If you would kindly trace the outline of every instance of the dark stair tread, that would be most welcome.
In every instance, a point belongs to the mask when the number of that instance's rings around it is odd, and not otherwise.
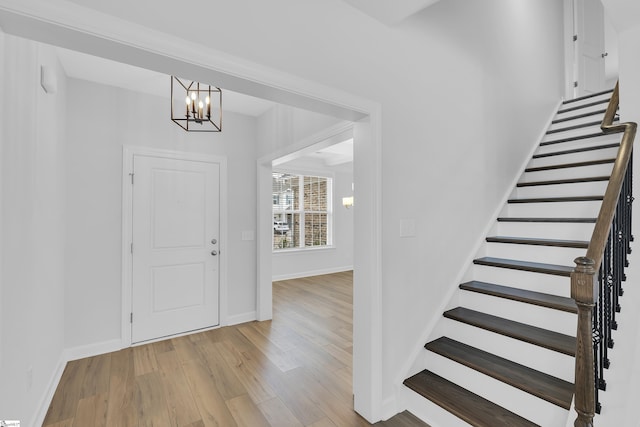
[[[588,127],[599,126],[601,123],[601,121],[593,121],[591,122],[583,123],[575,125],[549,130],[545,133],[548,135],[579,129]]]
[[[533,262],[517,260],[489,257],[474,259],[473,263],[477,265],[489,266],[503,268],[540,273],[570,277],[571,273],[574,268],[570,266],[551,264]]]
[[[442,337],[425,345],[426,349],[468,367],[519,389],[561,407],[565,409],[570,409],[574,391],[574,385],[568,382],[476,348],[446,337]]]
[[[557,197],[531,198],[508,199],[508,203],[516,204],[529,203],[542,203],[565,202],[570,202],[593,201],[599,201],[603,200],[603,196],[597,196],[579,196]]]
[[[588,161],[569,163],[550,165],[545,166],[533,167],[525,169],[525,172],[534,172],[550,170],[559,169],[579,167],[584,167],[612,163],[616,162],[614,158],[608,159],[603,159]]]
[[[427,370],[423,370],[404,381],[404,385],[456,416],[475,427],[536,427],[537,425],[504,408],[489,401]]]
[[[577,313],[577,307],[574,300],[571,298],[537,292],[484,282],[478,281],[471,281],[458,286],[464,290],[516,301],[573,313]]]
[[[589,242],[586,241],[576,240],[542,239],[538,238],[517,237],[499,236],[492,236],[486,238],[486,242],[500,243],[529,245],[546,246],[559,247],[572,248],[587,249]]]
[[[575,337],[514,321],[472,310],[461,307],[458,307],[444,312],[445,317],[509,337],[571,356],[575,356],[576,348],[576,341]]]
[[[529,187],[533,186],[554,185],[566,184],[579,183],[594,182],[607,181],[610,179],[610,176],[599,176],[595,177],[591,177],[577,178],[566,179],[552,180],[542,181],[522,182],[517,184],[517,187]]]
[[[548,141],[541,142],[539,145],[541,146],[545,146],[557,144],[566,142],[579,141],[577,140],[592,139],[610,135],[600,131],[599,132],[569,137]]]
[[[555,124],[564,122],[592,116],[606,113],[606,109],[600,109],[602,110],[598,110],[586,113],[579,114],[574,116],[560,118],[552,121],[552,124]]]
[[[595,146],[583,147],[574,149],[558,151],[554,152],[542,153],[533,155],[533,159],[543,158],[562,155],[573,154],[584,152],[600,150],[619,147],[621,145],[618,143],[613,143],[609,144]]]
[[[499,222],[528,222],[551,223],[595,223],[597,218],[569,218],[537,217],[500,217],[496,219]]]
[[[607,90],[606,90],[590,94],[563,101],[563,105],[565,105],[581,101],[587,99],[592,98],[613,92],[614,89],[609,89]]]

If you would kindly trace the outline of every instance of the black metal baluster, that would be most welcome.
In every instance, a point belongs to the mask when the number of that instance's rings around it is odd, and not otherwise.
[[[603,302],[604,308],[604,321],[602,325],[603,357],[603,366],[608,369],[609,365],[608,350],[613,347],[613,341],[611,336],[612,326],[615,321],[615,312],[614,308],[615,293],[613,275],[613,262],[612,262],[614,246],[614,231],[612,227],[605,249],[603,261],[604,267],[604,298]]]
[[[595,382],[594,386],[594,390],[596,406],[596,413],[600,414],[601,406],[599,399],[599,389],[601,374],[601,368],[600,347],[601,339],[599,331],[599,318],[600,304],[596,303],[593,309],[593,326],[592,335],[593,339],[594,371],[594,378]]]
[[[624,178],[628,185],[627,202],[627,214],[628,220],[626,233],[629,243],[634,241],[634,237],[632,231],[631,223],[632,213],[632,204],[634,200],[633,195],[633,182],[632,178],[633,164],[633,152],[631,152],[629,162],[627,168],[627,176]],[[626,254],[631,254],[631,247],[629,244],[627,248]]]

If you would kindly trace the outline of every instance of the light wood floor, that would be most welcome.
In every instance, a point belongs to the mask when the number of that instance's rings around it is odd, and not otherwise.
[[[140,426],[169,426],[272,427],[305,426],[323,427],[370,426],[352,408],[352,273],[335,274],[273,283],[274,320],[264,322],[252,322],[144,345],[68,363],[47,414],[44,427]],[[380,425],[386,427],[426,426],[410,414],[404,413]]]

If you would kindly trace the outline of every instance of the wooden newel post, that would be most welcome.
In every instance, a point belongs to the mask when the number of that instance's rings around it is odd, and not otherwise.
[[[585,257],[575,258],[576,267],[571,275],[571,296],[576,302],[578,310],[578,317],[576,343],[575,372],[575,409],[578,415],[574,423],[574,427],[592,427],[596,404],[595,399],[595,374],[593,338],[593,309],[598,296],[597,280],[594,261]]]

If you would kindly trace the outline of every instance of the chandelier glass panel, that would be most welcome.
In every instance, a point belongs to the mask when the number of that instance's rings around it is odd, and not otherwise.
[[[193,81],[184,80],[171,75],[171,120],[187,131],[194,132],[221,132],[222,128],[222,98],[221,89],[217,87]]]

